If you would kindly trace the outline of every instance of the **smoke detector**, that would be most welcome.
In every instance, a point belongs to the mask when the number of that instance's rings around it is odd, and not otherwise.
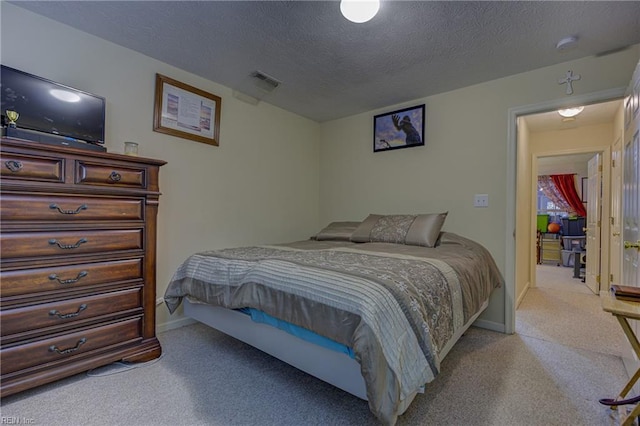
[[[556,45],[556,49],[562,51],[570,49],[576,46],[577,46],[578,41],[578,37],[576,36],[567,36],[569,37],[562,38]]]

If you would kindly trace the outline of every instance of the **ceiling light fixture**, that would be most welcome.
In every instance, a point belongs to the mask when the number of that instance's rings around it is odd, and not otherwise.
[[[557,112],[563,117],[568,117],[566,118],[574,117],[581,113],[584,110],[584,106],[580,106],[578,107],[574,107],[565,109],[561,109]]]
[[[372,19],[377,13],[380,7],[380,0],[341,0],[340,7],[341,12],[345,18],[355,23],[363,23]]]

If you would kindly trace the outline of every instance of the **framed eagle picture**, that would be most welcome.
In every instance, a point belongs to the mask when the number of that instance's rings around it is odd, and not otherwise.
[[[425,112],[425,106],[424,104],[374,116],[374,128],[373,151],[378,152],[424,145]]]

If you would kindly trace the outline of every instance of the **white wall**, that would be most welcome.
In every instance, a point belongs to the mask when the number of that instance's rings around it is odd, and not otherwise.
[[[1,6],[1,62],[6,65],[105,97],[107,101],[106,145],[109,152],[123,152],[123,140],[138,141],[141,156],[163,159],[169,163],[160,170],[160,188],[162,193],[159,210],[157,276],[158,295],[162,295],[173,272],[186,257],[195,251],[230,246],[277,242],[304,239],[318,230],[319,193],[319,124],[265,103],[254,106],[239,101],[232,97],[230,89],[132,51],[42,17],[2,1]],[[153,132],[154,85],[156,72],[220,96],[222,100],[220,143],[218,147]],[[158,309],[158,327],[163,328],[177,316],[169,317],[163,304]]]
[[[569,150],[592,147],[600,147],[604,145],[610,145],[613,141],[612,136],[607,132],[612,131],[614,119],[609,123],[602,123],[598,125],[582,126],[575,128],[553,131],[533,132],[531,137],[535,144],[531,149],[533,154],[546,153],[562,150]],[[575,174],[576,192],[582,198],[582,178],[588,178],[588,162],[595,154],[597,150],[592,153],[569,155],[553,155],[551,161],[542,162],[540,156],[537,167],[537,175],[566,174]]]
[[[556,82],[570,69],[583,78],[574,84],[574,95],[580,95],[615,88],[626,87],[640,55],[640,45],[625,51],[599,58],[591,57],[544,68],[377,110],[322,124],[321,140],[320,217],[323,223],[332,220],[363,219],[368,213],[408,213],[450,211],[444,229],[475,239],[485,245],[494,256],[500,269],[504,272],[507,256],[505,239],[515,230],[505,229],[507,205],[507,142],[508,109],[567,98],[564,87]],[[426,146],[378,153],[372,153],[372,119],[374,115],[422,103],[426,104]],[[493,294],[489,310],[481,317],[487,326],[505,324],[504,288]],[[489,193],[489,208],[473,208],[472,203],[475,193]]]
[[[588,161],[584,161],[575,159],[570,156],[562,156],[558,159],[560,162],[556,164],[547,164],[543,165],[539,163],[538,166],[538,175],[565,174],[575,174],[578,184],[580,178],[588,175]],[[576,188],[580,196],[580,187],[576,187]]]
[[[576,149],[592,147],[599,147],[605,145],[611,145],[613,137],[613,122],[578,127],[573,129],[538,132],[530,132],[530,144],[531,154],[542,155],[549,153],[564,151],[569,152]],[[566,170],[571,170],[578,166],[571,164],[565,165],[571,168]],[[557,167],[553,170],[558,173],[564,170]],[[586,165],[582,164],[582,168],[586,169]],[[587,173],[585,169],[583,174]]]

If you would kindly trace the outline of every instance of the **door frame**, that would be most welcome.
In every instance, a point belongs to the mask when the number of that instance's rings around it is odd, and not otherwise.
[[[621,190],[617,194],[613,193],[611,199],[611,211],[612,221],[610,229],[611,233],[609,256],[609,265],[611,277],[612,284],[621,284],[622,274],[622,243],[623,239],[621,234],[622,226],[621,222],[623,211],[622,203],[623,195]],[[620,133],[614,136],[614,141],[611,147],[611,158],[612,162],[611,173],[611,183],[612,187],[616,187],[623,188],[622,161],[622,155],[624,143],[623,138],[625,129],[621,129]]]
[[[504,333],[511,334],[515,332],[516,285],[515,281],[516,257],[516,207],[518,139],[517,120],[519,116],[551,111],[573,105],[580,104],[584,105],[604,102],[624,98],[626,87],[621,87],[608,90],[579,95],[528,105],[509,108],[507,114],[507,168],[506,221],[505,246],[506,250],[504,275],[505,281],[504,299],[505,321]]]
[[[605,164],[611,164],[611,146],[607,145],[600,145],[581,148],[561,149],[549,151],[544,151],[531,153],[532,161],[531,171],[532,193],[532,206],[536,205],[537,200],[535,191],[538,172],[538,161],[541,157],[560,156],[576,154],[601,154],[603,169],[601,176],[601,183],[610,186],[610,177],[609,168],[604,167]],[[532,245],[535,241],[536,230],[535,228],[536,210],[531,208],[531,216],[530,218],[532,225],[530,232],[530,242],[516,240],[516,244],[527,244]],[[536,268],[531,266],[529,277],[530,283],[530,287],[535,287],[536,279]],[[606,258],[609,259],[609,245],[601,237],[600,249],[607,253]],[[605,255],[601,255],[601,262],[600,273],[602,277],[609,273],[607,265],[603,265],[602,259]],[[603,199],[601,206],[604,218],[604,211],[610,209],[610,203]],[[609,225],[603,221],[601,235],[606,235],[604,228]],[[534,252],[530,260],[530,265],[536,265]]]

